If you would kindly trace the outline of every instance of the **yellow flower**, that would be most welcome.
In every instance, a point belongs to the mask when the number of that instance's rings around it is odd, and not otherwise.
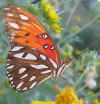
[[[50,19],[54,19],[55,24],[56,23],[59,22],[60,19],[58,15],[55,11],[52,5],[48,3],[48,4],[45,5],[45,10],[48,14],[48,16]]]
[[[66,57],[70,59],[73,59],[74,58],[72,54],[68,52],[64,52],[63,55],[64,53],[64,57]]]
[[[42,0],[42,4],[45,4],[47,1],[48,0]]]
[[[52,19],[54,19],[55,24],[56,23],[60,21],[58,20],[60,20],[58,15],[57,15],[55,11],[51,10],[53,11],[49,11],[48,13],[48,17]]]
[[[100,2],[100,0],[96,0],[99,2]]]
[[[55,23],[56,24],[51,24],[51,27],[55,29],[56,33],[62,33],[60,32],[64,29],[62,28],[57,24]]]
[[[49,101],[33,101],[29,104],[55,104],[55,102]]]
[[[82,65],[80,65],[80,71],[83,71],[84,70],[84,66]]]
[[[75,51],[76,55],[81,55],[83,52],[81,50],[77,50]]]
[[[94,95],[94,92],[90,90],[88,92],[89,95]]]
[[[76,22],[80,22],[80,17],[76,16],[74,18],[75,23]]]
[[[79,30],[81,28],[77,25],[72,27],[72,31],[75,32]]]
[[[68,87],[66,88],[62,91],[61,92],[61,93],[57,95],[57,99],[55,104],[83,104],[83,101],[78,99],[77,95],[75,94],[75,90],[72,88]]]
[[[83,100],[80,99],[80,101],[75,93],[74,89],[69,87],[66,88],[59,93],[56,97],[56,102],[50,101],[33,101],[29,104],[83,104]]]
[[[94,104],[100,104],[100,101],[96,99],[94,100]]]
[[[49,22],[50,20],[50,25],[55,32],[57,33],[61,33],[63,29],[64,28],[61,28],[59,24],[60,18],[56,12],[53,7],[50,3],[47,3],[47,0],[42,0],[42,3],[41,3],[44,13],[44,15],[45,13]]]

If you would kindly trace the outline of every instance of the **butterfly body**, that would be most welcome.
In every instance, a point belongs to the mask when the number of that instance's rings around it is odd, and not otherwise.
[[[7,28],[7,33],[10,38],[11,42],[11,49],[9,53],[8,53],[6,69],[7,67],[7,75],[9,79],[9,81],[12,87],[17,91],[25,91],[31,89],[41,83],[48,79],[52,76],[56,79],[60,75],[64,68],[66,64],[67,63],[62,63],[60,58],[59,53],[54,43],[51,38],[43,27],[40,23],[35,16],[33,16],[25,10],[15,5],[8,5],[4,10],[5,12]]]

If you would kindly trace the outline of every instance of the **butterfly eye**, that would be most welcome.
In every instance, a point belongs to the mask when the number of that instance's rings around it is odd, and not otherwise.
[[[48,35],[47,34],[43,34],[42,37],[43,39],[47,39],[48,37]]]
[[[52,45],[51,47],[50,45],[50,49],[53,50],[56,48]]]
[[[43,33],[42,35],[37,35],[38,38],[47,39],[48,37],[47,33]]]
[[[46,45],[43,45],[43,48],[47,49],[48,48],[48,44],[44,44]]]

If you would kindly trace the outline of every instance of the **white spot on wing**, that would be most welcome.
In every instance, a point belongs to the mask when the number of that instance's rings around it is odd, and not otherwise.
[[[30,19],[26,16],[22,14],[19,15],[22,20],[27,20]]]
[[[10,50],[13,51],[17,51],[23,48],[24,47],[18,46],[17,46],[12,49]]]
[[[27,90],[27,87],[26,87],[22,89],[23,91]]]
[[[16,37],[12,36],[11,36],[11,41]]]
[[[26,68],[20,68],[19,70],[19,74],[21,74],[25,72],[26,70]]]
[[[37,77],[33,76],[28,80],[31,81],[35,79]]]
[[[46,74],[51,72],[51,70],[45,70],[47,71],[42,71],[41,74]]]
[[[32,84],[29,88],[31,89],[35,86],[37,82],[36,82],[32,83]]]
[[[28,74],[24,74],[20,79],[22,79],[28,76]]]
[[[31,48],[32,50],[36,50],[36,48]]]
[[[6,73],[9,74],[9,71],[7,69]]]
[[[35,60],[37,60],[37,57],[32,54],[28,53],[24,59]]]
[[[13,77],[9,77],[10,82],[12,79],[13,81]]]
[[[7,17],[8,16],[12,17],[14,15],[11,13],[7,13]]]
[[[53,61],[50,57],[49,60],[52,64],[54,67],[55,68],[57,68],[57,63],[56,65],[55,61]]]
[[[10,8],[4,8],[4,10],[10,10]]]
[[[46,56],[42,54],[40,54],[40,58],[43,60],[46,60]]]
[[[13,65],[9,65],[11,66],[7,66],[7,69],[11,69],[15,66]]]
[[[23,53],[19,53],[14,55],[14,57],[25,59],[32,60],[37,60],[37,57],[32,54],[28,53],[25,57],[23,57],[24,53],[23,51]]]
[[[19,89],[24,83],[25,82],[21,82],[17,85],[16,89]]]
[[[22,56],[24,55],[24,51],[23,53],[19,53],[14,55],[14,57],[20,58],[24,58]]]
[[[19,9],[21,8],[17,7],[18,10],[21,10]]]
[[[11,74],[6,75],[9,77],[11,77]]]
[[[36,69],[41,69],[48,68],[48,66],[42,64],[38,65],[35,65],[31,64],[30,66]]]
[[[10,61],[10,59],[7,59],[7,61]]]
[[[11,27],[15,29],[19,29],[19,28],[18,24],[17,24],[13,22],[8,22],[8,23]]]
[[[9,82],[13,85],[13,81]]]
[[[6,64],[7,66],[11,64]]]
[[[17,34],[14,33],[10,34],[11,36],[15,37],[16,35]]]

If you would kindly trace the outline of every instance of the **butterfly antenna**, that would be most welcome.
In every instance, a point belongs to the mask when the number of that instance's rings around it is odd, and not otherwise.
[[[64,80],[66,81],[66,85],[70,86],[70,83],[67,77],[61,74],[60,73],[60,77]],[[73,60],[66,60],[64,63],[67,65],[64,67],[69,67],[71,64],[72,66]]]

